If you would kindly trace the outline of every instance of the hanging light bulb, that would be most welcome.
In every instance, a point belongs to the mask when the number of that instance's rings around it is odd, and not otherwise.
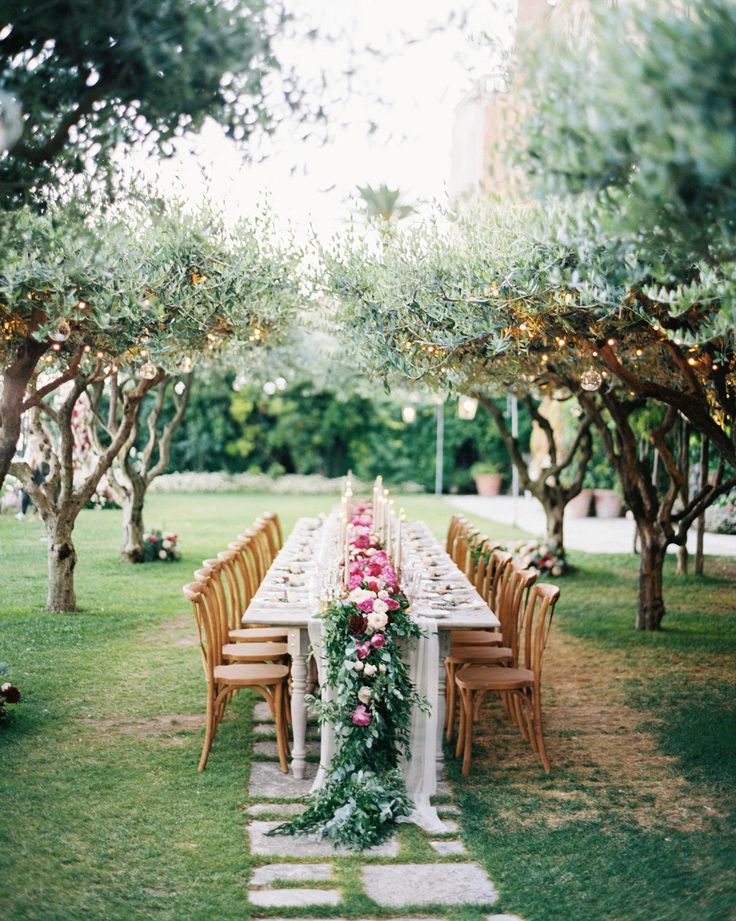
[[[470,421],[474,419],[477,411],[478,403],[477,399],[469,396],[461,395],[458,399],[458,417],[462,420]]]
[[[58,322],[54,330],[49,333],[49,338],[53,341],[58,343],[65,342],[70,336],[72,331],[69,322],[65,319],[58,320]]]
[[[267,381],[263,386],[263,391],[267,396],[271,396],[275,394],[277,389],[276,384],[271,381]]]
[[[156,366],[152,362],[148,361],[140,366],[139,373],[140,377],[145,380],[152,380],[156,377],[157,371]]]
[[[583,390],[591,392],[595,391],[599,389],[603,381],[602,375],[595,368],[590,367],[581,374],[580,383]]]
[[[192,371],[194,364],[193,359],[189,356],[185,356],[182,360],[180,366],[180,371],[183,373],[188,373]]]
[[[407,424],[411,424],[415,422],[416,418],[416,410],[415,406],[411,404],[406,404],[408,405],[403,406],[401,411],[402,417],[403,422]]]
[[[174,391],[177,395],[181,396],[184,392],[186,388],[186,385],[184,381],[178,381],[174,387]]]

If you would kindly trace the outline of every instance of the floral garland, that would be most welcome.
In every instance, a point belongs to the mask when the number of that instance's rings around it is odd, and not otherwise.
[[[313,833],[353,849],[360,850],[379,844],[391,834],[396,820],[412,811],[399,762],[402,754],[408,754],[411,718],[414,707],[427,711],[428,703],[415,692],[398,643],[412,644],[421,634],[420,627],[407,616],[408,600],[398,585],[398,576],[384,549],[374,535],[370,504],[359,504],[350,522],[348,587],[342,599],[329,605],[323,613],[322,654],[326,662],[325,685],[334,690],[334,699],[328,702],[312,700],[320,721],[334,724],[337,748],[323,786],[310,797],[306,813],[274,830],[276,834]]]

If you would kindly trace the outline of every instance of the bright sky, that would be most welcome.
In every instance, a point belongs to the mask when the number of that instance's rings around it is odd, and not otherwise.
[[[159,181],[162,190],[181,191],[189,200],[197,200],[209,186],[209,198],[233,217],[254,213],[264,196],[268,196],[275,214],[283,222],[291,221],[299,238],[305,237],[311,224],[323,240],[342,228],[353,210],[356,185],[385,183],[401,189],[407,202],[445,200],[451,171],[453,110],[477,78],[491,73],[497,59],[485,36],[507,41],[515,0],[315,0],[287,0],[287,7],[303,22],[325,34],[342,35],[334,41],[284,40],[276,51],[281,61],[314,79],[325,69],[331,94],[345,100],[332,110],[329,142],[301,139],[302,130],[282,130],[268,145],[268,157],[261,162],[244,164],[236,146],[224,139],[215,125],[204,129],[197,156],[185,154],[162,166]],[[344,72],[349,66],[351,41],[356,49],[370,47],[392,52],[388,56],[360,53],[351,91]],[[465,12],[465,21],[433,29],[457,11]],[[405,36],[422,36],[421,40],[405,45]],[[369,137],[368,122],[377,126]]]

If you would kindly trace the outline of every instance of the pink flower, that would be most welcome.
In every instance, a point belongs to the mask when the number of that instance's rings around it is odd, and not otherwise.
[[[366,614],[373,612],[374,598],[369,598],[364,601],[358,604],[357,606],[359,610]]]
[[[371,646],[367,643],[363,643],[356,646],[356,652],[359,660],[363,660],[367,658],[370,654],[371,650]]]
[[[389,611],[397,610],[400,606],[398,601],[393,599],[389,598],[384,601]]]
[[[379,649],[384,646],[385,642],[386,642],[385,635],[381,633],[377,633],[373,635],[370,641],[370,645],[374,648]]]
[[[359,704],[356,708],[352,716],[352,723],[357,726],[364,727],[369,726],[372,721],[372,715],[368,709],[363,704]]]

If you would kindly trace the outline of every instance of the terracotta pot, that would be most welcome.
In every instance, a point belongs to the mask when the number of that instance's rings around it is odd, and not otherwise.
[[[499,496],[502,479],[502,474],[496,473],[477,474],[474,478],[478,495],[486,496]]]
[[[584,518],[588,516],[593,496],[593,490],[589,488],[583,488],[579,494],[568,502],[565,507],[565,516],[571,518]]]
[[[621,499],[617,493],[613,490],[605,489],[596,489],[594,494],[595,504],[595,512],[597,517],[605,519],[610,519],[619,517],[621,512]]]

